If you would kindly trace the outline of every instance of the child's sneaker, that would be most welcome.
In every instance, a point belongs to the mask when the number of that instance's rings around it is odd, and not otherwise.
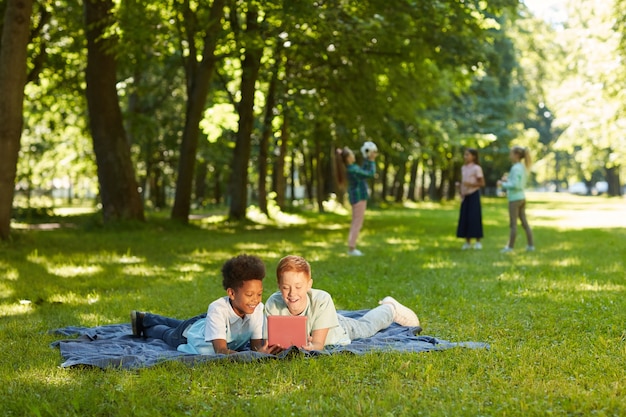
[[[481,243],[480,242],[476,242],[474,245],[474,249],[477,250],[481,250],[483,248]]]
[[[139,337],[143,336],[143,319],[146,313],[135,310],[132,310],[130,314],[132,331],[134,337]]]
[[[470,249],[471,247],[470,243],[465,243],[462,247],[461,249],[464,250]]]
[[[535,251],[535,247],[534,246],[530,246],[530,245],[526,247],[526,251],[532,252],[530,251]]]
[[[421,326],[419,320],[416,314],[409,308],[401,304],[391,296],[388,296],[379,301],[379,304],[389,304],[393,306],[395,311],[393,319],[396,323],[402,326],[415,327]]]
[[[359,250],[355,248],[356,249],[349,250],[348,253],[349,256],[363,256],[364,254]]]
[[[507,246],[506,246],[499,252],[504,253],[509,253],[513,251],[513,248],[511,248]]]

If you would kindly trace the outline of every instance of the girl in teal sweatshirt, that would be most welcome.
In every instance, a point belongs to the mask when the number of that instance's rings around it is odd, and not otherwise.
[[[497,183],[501,188],[506,191],[508,200],[509,212],[509,221],[510,233],[508,243],[501,252],[510,252],[513,250],[517,233],[517,220],[520,220],[526,234],[527,240],[527,251],[534,251],[534,245],[532,232],[526,217],[526,199],[524,190],[526,186],[529,171],[532,161],[528,149],[518,146],[514,146],[510,151],[510,158],[513,164],[508,175],[506,175]]]

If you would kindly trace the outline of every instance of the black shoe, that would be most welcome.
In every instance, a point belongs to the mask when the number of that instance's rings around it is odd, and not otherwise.
[[[144,329],[143,324],[143,319],[146,313],[135,310],[132,310],[130,314],[132,331],[134,337],[142,337]]]

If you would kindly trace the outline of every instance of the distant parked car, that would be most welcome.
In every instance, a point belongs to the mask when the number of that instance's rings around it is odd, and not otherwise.
[[[585,183],[583,182],[578,182],[569,186],[568,191],[568,192],[572,194],[583,195],[587,195],[588,193],[588,189]]]
[[[593,193],[597,195],[604,194],[608,192],[608,182],[604,181],[600,181],[595,183]]]

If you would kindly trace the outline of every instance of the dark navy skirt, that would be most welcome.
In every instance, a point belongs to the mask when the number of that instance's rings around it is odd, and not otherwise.
[[[480,197],[480,189],[471,194],[466,196],[465,196],[461,204],[460,212],[456,236],[462,238],[483,238],[482,215]]]

